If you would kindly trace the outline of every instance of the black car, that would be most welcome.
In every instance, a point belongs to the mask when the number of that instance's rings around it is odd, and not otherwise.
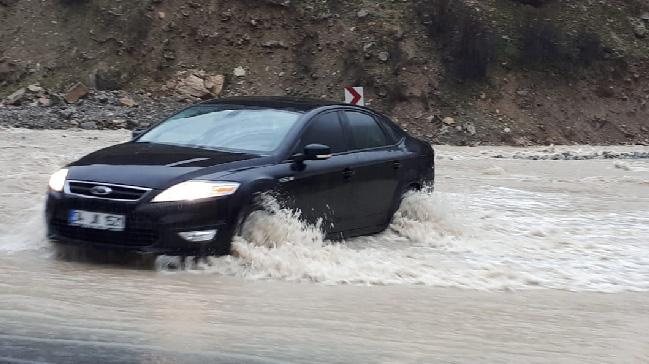
[[[58,171],[50,178],[46,212],[49,238],[54,242],[115,248],[163,254],[229,254],[231,241],[247,216],[258,208],[258,195],[268,192],[274,194],[285,207],[300,210],[302,219],[312,223],[322,218],[321,226],[329,238],[343,238],[380,232],[387,227],[403,196],[408,191],[432,184],[434,176],[434,152],[429,144],[410,136],[386,117],[367,108],[327,101],[276,97],[239,97],[202,102],[186,109],[144,131],[136,131],[131,141],[94,152]]]

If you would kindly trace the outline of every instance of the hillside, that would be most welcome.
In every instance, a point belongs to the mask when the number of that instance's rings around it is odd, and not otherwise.
[[[413,134],[437,143],[466,144],[551,144],[590,143],[594,144],[649,143],[649,3],[638,0],[481,0],[344,1],[340,0],[191,0],[52,0],[48,1],[0,0],[0,96],[6,97],[22,87],[38,84],[54,96],[79,81],[97,90],[85,104],[100,105],[94,98],[107,94],[115,98],[130,95],[140,106],[119,104],[115,109],[133,108],[124,114],[128,126],[135,126],[166,102],[162,110],[172,109],[188,99],[177,95],[178,71],[203,70],[205,75],[224,75],[222,95],[290,95],[341,99],[344,85],[364,86],[371,106],[390,115]],[[0,124],[10,125],[24,114],[36,119],[41,112],[59,116],[61,109],[80,108],[84,105],[42,105],[28,101],[0,107]],[[53,122],[39,123],[37,127],[66,127],[52,117]],[[87,112],[83,118],[98,118],[98,112]]]

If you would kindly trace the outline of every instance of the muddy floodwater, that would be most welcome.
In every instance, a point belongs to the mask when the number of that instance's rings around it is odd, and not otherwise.
[[[101,257],[58,253],[44,240],[43,199],[49,174],[87,152],[128,139],[127,131],[35,131],[12,129],[0,132],[0,363],[551,363],[649,363],[649,159],[614,159],[614,155],[631,156],[649,152],[647,146],[601,147],[586,146],[517,148],[495,147],[438,147],[436,192],[408,195],[387,232],[335,244],[324,240],[315,228],[302,225],[294,213],[269,206],[273,213],[258,213],[234,244],[235,256],[215,258],[195,264],[190,260],[180,271],[178,257],[163,257],[124,264],[107,264]],[[565,155],[590,158],[586,160],[562,160]]]

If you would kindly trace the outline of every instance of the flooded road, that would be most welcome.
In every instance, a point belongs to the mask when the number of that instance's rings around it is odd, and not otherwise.
[[[579,362],[644,363],[649,359],[649,159],[532,160],[565,152],[588,157],[605,151],[622,153],[647,152],[648,147],[474,148],[439,147],[436,191],[431,194],[419,193],[408,196],[388,232],[336,244],[325,241],[315,229],[302,225],[290,212],[278,210],[273,214],[259,214],[234,245],[236,257],[215,258],[176,272],[176,257],[162,257],[144,267],[106,265],[81,259],[59,260],[43,238],[42,207],[47,177],[62,165],[90,151],[129,138],[126,131],[107,132],[0,130],[0,217],[0,362],[105,363],[200,363],[205,362],[290,363],[551,362]]]

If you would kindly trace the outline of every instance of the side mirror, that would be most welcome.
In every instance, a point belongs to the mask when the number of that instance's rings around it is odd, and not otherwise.
[[[297,154],[293,156],[293,160],[299,163],[309,160],[324,160],[328,159],[332,156],[330,147],[325,145],[317,144],[311,144],[304,147],[304,151],[303,154]]]
[[[324,160],[328,159],[332,156],[330,147],[325,145],[317,144],[311,144],[304,147],[304,154],[305,160]]]
[[[137,128],[133,130],[132,131],[132,139],[136,139],[138,137],[143,134],[146,129],[144,128]]]

